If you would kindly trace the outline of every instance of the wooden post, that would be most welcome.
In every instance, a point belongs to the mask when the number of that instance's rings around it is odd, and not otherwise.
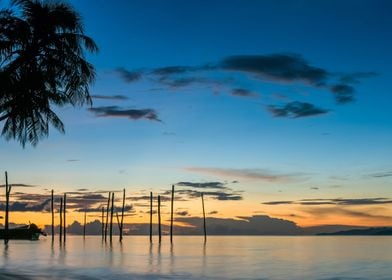
[[[61,196],[60,201],[60,212],[59,210],[60,215],[59,219],[60,219],[59,237],[60,244],[62,241],[62,235],[63,221],[62,217],[63,213],[62,209],[63,207],[63,199]]]
[[[107,204],[106,215],[106,220],[104,238],[105,236],[105,243],[107,240],[107,236],[108,228],[109,218],[110,204],[111,192],[109,192]]]
[[[153,201],[153,195],[151,191],[150,193],[150,233],[149,231],[150,235],[150,244],[152,241],[152,217],[153,205],[152,207]]]
[[[171,214],[170,231],[170,241],[172,244],[173,240],[173,216],[174,212],[173,214],[174,200],[174,185],[172,185],[171,203]]]
[[[65,244],[66,241],[66,226],[67,228],[66,221],[66,193],[64,193],[63,208],[63,228],[64,226],[63,231],[63,240]]]
[[[85,239],[86,231],[86,209],[84,212],[84,219],[83,234],[83,239]]]
[[[159,243],[161,243],[161,214],[160,210],[161,204],[161,199],[159,194],[158,196],[158,227],[159,239]]]
[[[203,218],[204,234],[204,240],[206,243],[207,238],[206,227],[206,219],[205,214],[204,199],[203,193],[201,193],[202,204],[203,214]]]
[[[112,192],[111,205],[111,211],[110,226],[110,242],[112,242],[113,226],[113,222],[114,206],[114,192]]]
[[[123,190],[123,195],[122,210],[121,221],[120,226],[121,224],[120,233],[120,238],[119,236],[120,243],[122,241],[123,237],[123,224],[124,218],[125,202],[125,187]]]
[[[51,193],[51,231],[52,235],[51,238],[53,244],[54,241],[54,237],[55,233],[54,228],[54,191],[52,188]]]
[[[9,216],[9,198],[11,190],[11,185],[8,185],[8,175],[6,171],[5,173],[5,177],[6,183],[5,188],[6,194],[5,192],[6,197],[5,214],[5,220],[4,239],[4,243],[7,244],[8,244],[9,238]]]
[[[102,206],[102,210],[101,225],[101,229],[102,241],[104,240],[105,234],[105,208],[106,207]]]

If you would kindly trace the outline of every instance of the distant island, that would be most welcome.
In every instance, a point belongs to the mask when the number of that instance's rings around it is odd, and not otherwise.
[[[320,233],[316,235],[351,235],[349,236],[356,235],[378,235],[376,236],[385,235],[392,235],[392,227],[379,227],[377,228],[357,229],[348,230],[344,231],[340,231],[332,233]]]

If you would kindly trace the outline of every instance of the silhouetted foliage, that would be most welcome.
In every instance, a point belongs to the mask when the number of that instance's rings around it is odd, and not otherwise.
[[[16,139],[24,147],[27,142],[35,146],[43,137],[49,136],[49,125],[64,133],[64,124],[52,109],[54,105],[61,107],[66,105],[79,106],[92,103],[89,91],[89,87],[95,79],[94,67],[85,58],[84,51],[98,52],[98,47],[92,39],[84,34],[84,28],[79,14],[70,6],[64,2],[39,0],[13,0],[11,8],[0,10],[0,120],[5,122],[1,133],[7,140]]]

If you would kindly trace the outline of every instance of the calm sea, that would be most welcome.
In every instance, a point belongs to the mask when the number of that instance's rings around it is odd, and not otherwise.
[[[0,279],[106,279],[270,279],[321,279],[325,280],[340,279],[369,279],[373,280],[384,279],[392,279],[392,237],[334,237],[330,236],[290,237],[260,236],[256,237],[242,236],[211,236],[205,245],[201,236],[175,236],[173,247],[166,236],[160,246],[156,239],[151,246],[147,236],[125,237],[121,245],[116,238],[112,245],[102,243],[100,237],[90,236],[84,240],[79,236],[68,236],[65,246],[60,247],[57,241],[52,245],[49,237],[36,242],[24,241],[11,241],[7,247],[0,243]]]

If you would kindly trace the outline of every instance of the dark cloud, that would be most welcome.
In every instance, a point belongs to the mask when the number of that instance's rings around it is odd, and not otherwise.
[[[303,102],[295,101],[294,102],[290,102],[283,106],[279,106],[269,105],[267,108],[270,113],[275,117],[285,117],[296,118],[307,117],[325,114],[329,112],[329,111],[315,106],[312,104]]]
[[[43,202],[39,204],[33,204],[22,202],[16,202],[10,203],[9,207],[9,211],[20,212],[41,212],[45,210],[47,210],[51,200],[49,199],[48,199]],[[5,204],[0,204],[0,211],[4,211],[5,209]]]
[[[117,68],[115,71],[115,73],[119,75],[119,77],[128,83],[134,82],[140,80],[142,76],[142,71],[130,71],[123,68]]]
[[[351,210],[349,209],[339,207],[310,207],[303,210],[308,213],[320,217],[322,217],[332,215],[343,215],[352,217],[357,218],[374,219],[378,219],[392,221],[392,217],[384,215],[379,215],[367,212]]]
[[[362,79],[376,77],[374,76],[378,76],[378,73],[374,72],[357,72],[353,73],[343,74],[340,78],[340,82],[344,84],[358,84],[360,83]]]
[[[246,89],[238,88],[234,88],[236,89],[232,89],[231,94],[232,95],[242,97],[253,97],[257,96],[257,95],[250,91]]]
[[[102,207],[98,207],[96,208],[79,208],[74,210],[74,211],[79,212],[97,212],[101,213],[102,211]],[[133,212],[134,210],[134,209],[133,205],[125,205],[124,210],[126,212]],[[122,209],[123,208],[119,206],[115,206],[114,209],[114,213],[121,213]]]
[[[197,188],[209,188],[220,189],[224,189],[226,188],[224,183],[220,182],[205,182],[201,183],[191,182],[179,182],[174,185],[181,186]]]
[[[317,187],[310,187],[311,190],[319,190],[319,188]]]
[[[26,184],[20,183],[13,183],[8,185],[11,185],[13,187],[18,187],[29,188],[38,187],[35,185]],[[5,186],[5,184],[1,184],[3,185],[0,185],[0,188],[4,188]]]
[[[252,73],[262,78],[272,79],[282,81],[289,82],[302,81],[314,86],[320,86],[324,85],[329,75],[329,73],[324,69],[312,66],[298,54],[273,54],[271,55],[245,55],[231,56],[224,58],[220,65],[222,69],[245,72]]]
[[[77,162],[81,160],[77,159],[68,159],[65,161],[70,162]]]
[[[384,171],[380,172],[374,173],[367,175],[370,177],[375,178],[379,178],[392,177],[392,171]]]
[[[188,216],[189,214],[189,212],[185,210],[183,211],[177,211],[175,214],[179,216]]]
[[[131,109],[125,110],[120,108],[116,106],[107,106],[105,107],[97,107],[89,108],[88,110],[96,115],[96,116],[101,117],[120,117],[127,118],[133,120],[146,119],[156,121],[161,121],[158,117],[154,109]]]
[[[91,97],[95,99],[110,100],[117,100],[119,101],[128,100],[128,97],[123,95],[116,95],[112,96],[104,95],[92,95]]]
[[[201,191],[186,189],[175,190],[175,195],[180,194],[178,195],[183,195],[191,199],[200,198],[202,193],[205,197],[209,197],[213,199],[222,201],[235,200],[243,200],[242,195],[238,192],[233,191],[229,189],[227,189],[224,191]],[[167,191],[167,194],[171,193],[171,191]]]
[[[218,214],[218,211],[212,211],[207,214],[211,215]]]
[[[176,74],[182,74],[196,71],[200,68],[191,67],[187,66],[166,66],[168,67],[164,67],[153,69],[151,73],[155,75],[164,76],[166,76]]]
[[[351,86],[346,84],[338,84],[331,86],[331,92],[334,94],[336,102],[339,104],[346,104],[354,101],[355,99],[354,94],[355,96],[355,91],[354,87]]]
[[[265,202],[261,204],[270,205],[289,204],[308,205],[367,205],[388,204],[392,204],[392,199],[386,198],[367,198],[351,199],[341,198],[338,198],[334,199],[304,199],[296,201],[275,201]]]

